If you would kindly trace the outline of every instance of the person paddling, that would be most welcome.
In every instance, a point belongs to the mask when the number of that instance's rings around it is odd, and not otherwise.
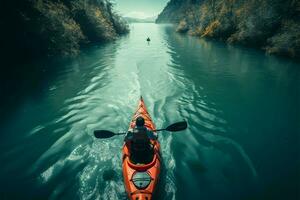
[[[157,134],[149,130],[145,127],[145,121],[143,117],[138,117],[136,120],[136,126],[132,131],[128,131],[128,132],[125,138],[125,142],[129,142],[131,143],[132,151],[131,155],[135,155],[131,157],[131,160],[135,162],[136,163],[147,163],[152,161],[153,153],[153,148],[150,140],[157,140]]]
[[[146,40],[148,43],[149,44],[151,40],[150,40],[149,36]]]
[[[146,128],[145,125],[145,121],[143,117],[137,117],[136,122],[136,126],[132,131],[128,131],[128,132],[125,138],[125,141],[132,141],[135,143],[150,143],[150,139],[156,140],[157,138],[157,133],[154,133]]]

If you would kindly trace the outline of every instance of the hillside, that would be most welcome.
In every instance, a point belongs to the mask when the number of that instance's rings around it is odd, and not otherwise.
[[[156,23],[173,23],[177,24],[177,32],[186,33],[200,37],[221,39],[229,43],[233,43],[256,47],[264,49],[267,53],[300,58],[300,1],[296,0],[220,0],[171,0],[164,9],[156,21]]]
[[[121,34],[127,33],[128,29],[127,25],[119,16],[114,13],[112,5],[108,0],[57,0],[53,1],[47,0],[23,0],[21,1],[7,1],[3,2],[0,8],[0,20],[1,30],[0,34],[1,50],[1,55],[6,58],[11,57],[16,57],[23,60],[31,60],[38,57],[48,56],[47,57],[56,55],[66,57],[77,55],[82,47],[92,43],[101,43],[116,39]]]
[[[154,23],[156,18],[157,17],[150,17],[142,19],[138,18],[126,17],[123,18],[128,22],[126,23]]]

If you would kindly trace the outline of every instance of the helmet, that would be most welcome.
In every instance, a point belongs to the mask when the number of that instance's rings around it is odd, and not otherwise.
[[[139,127],[144,126],[145,122],[144,118],[142,117],[137,117],[136,122],[136,126],[137,126]]]

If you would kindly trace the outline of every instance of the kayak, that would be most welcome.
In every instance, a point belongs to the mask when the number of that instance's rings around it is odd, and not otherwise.
[[[129,130],[124,140],[124,144],[122,150],[122,169],[125,188],[130,200],[149,200],[154,199],[155,192],[158,188],[158,183],[160,178],[161,166],[161,162],[160,145],[157,139],[157,132],[159,131],[178,132],[187,129],[188,125],[186,121],[182,121],[174,123],[163,129],[156,129],[156,128],[148,112],[142,97],[141,97],[136,110],[129,125]],[[94,130],[94,137],[103,139],[110,138],[119,135],[123,135],[127,133],[116,133],[106,130]],[[147,138],[142,134],[133,130],[136,126],[137,117],[142,117],[144,120],[144,127],[138,127],[147,134]],[[146,126],[148,130],[144,130]]]
[[[127,193],[130,200],[151,200],[155,194],[156,188],[158,184],[161,168],[160,144],[159,144],[158,140],[150,140],[153,149],[151,152],[151,159],[144,163],[136,163],[131,158],[135,155],[131,155],[132,151],[130,141],[124,143],[122,150],[122,166],[124,182],[125,188]],[[145,127],[151,131],[156,130],[155,126],[146,108],[143,98],[141,97],[136,110],[134,114],[130,123],[129,130],[132,130],[135,126],[136,118],[142,116],[145,120]]]

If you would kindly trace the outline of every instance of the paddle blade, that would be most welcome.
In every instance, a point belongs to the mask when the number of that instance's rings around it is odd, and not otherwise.
[[[166,128],[167,132],[168,131],[174,132],[184,130],[187,128],[187,122],[183,121],[182,122],[178,122],[171,125]]]
[[[115,136],[115,133],[111,132],[112,131],[102,130],[98,130],[94,131],[94,136],[97,138],[109,138]]]

